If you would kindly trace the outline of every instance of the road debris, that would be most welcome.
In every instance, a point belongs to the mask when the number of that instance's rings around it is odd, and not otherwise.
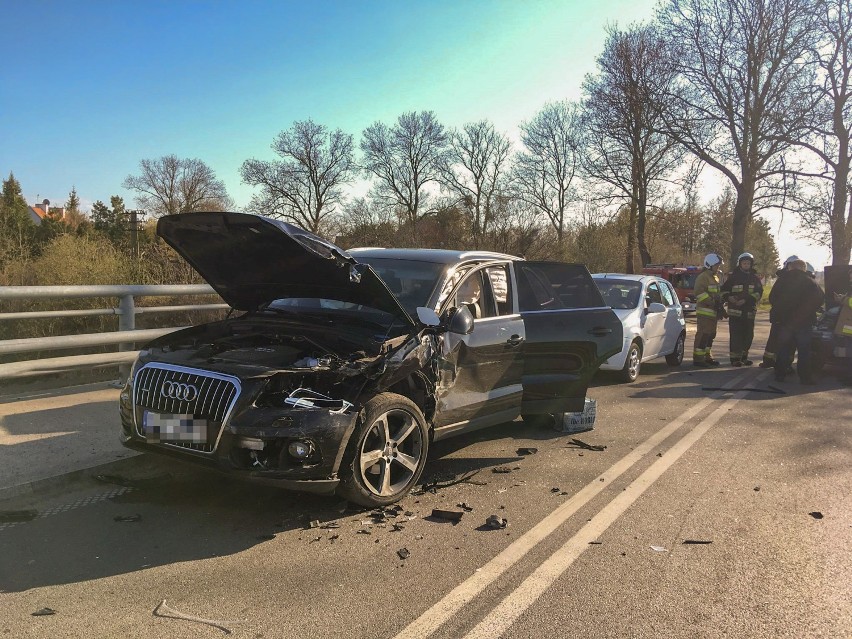
[[[441,489],[446,488],[463,483],[467,483],[475,485],[486,485],[487,482],[474,481],[471,479],[481,471],[479,469],[470,472],[457,479],[445,481],[443,482],[436,478],[435,480],[423,484],[420,489],[411,493],[413,495],[421,495],[427,492],[431,492],[434,493]]]
[[[538,452],[538,448],[528,447],[522,447],[517,449],[517,455],[521,455],[524,456],[536,454]]]
[[[461,509],[466,512],[471,512],[475,509],[474,508],[466,503],[467,502],[464,502],[456,504],[456,507]]]
[[[356,531],[356,534],[366,535],[370,535],[372,534],[371,531],[370,531],[366,529],[358,529],[360,530]]]
[[[682,543],[684,545],[702,545],[713,544],[712,540],[685,539]]]
[[[38,510],[10,510],[8,511],[0,511],[0,523],[12,523],[32,521],[38,516]]]
[[[338,529],[342,526],[339,522],[333,521],[320,526],[321,529],[331,530],[332,529]]]
[[[139,522],[142,518],[140,514],[133,515],[119,515],[114,517],[113,520],[116,522]]]
[[[822,519],[824,516],[821,512],[817,511],[813,511],[808,514],[815,519]]]
[[[311,529],[315,528],[319,528],[321,524],[320,520],[311,520],[309,523],[309,528]]]
[[[757,492],[759,492],[761,489],[761,487],[759,486],[755,486],[753,490]]]
[[[397,555],[398,555],[400,559],[405,560],[409,558],[410,556],[410,551],[406,548],[402,548],[397,551]]]
[[[31,616],[48,616],[57,614],[57,611],[48,607],[46,607],[31,613]]]
[[[391,531],[394,532],[399,532],[403,530],[404,530],[405,526],[402,524],[397,523],[393,523]]]
[[[154,610],[152,614],[156,617],[179,619],[204,624],[222,630],[227,636],[233,633],[225,624],[237,624],[241,621],[223,621],[211,620],[186,614],[168,607],[164,598]]]
[[[485,520],[484,528],[489,529],[495,530],[502,529],[506,528],[508,524],[508,520],[506,518],[502,518],[498,515],[491,515]]]
[[[331,536],[330,535],[329,539],[332,543],[333,542],[341,537],[340,536],[339,534],[335,534]]]
[[[439,509],[432,509],[431,517],[433,518],[446,520],[456,522],[460,521],[464,515],[464,511],[459,511]]]
[[[664,547],[652,545],[650,547],[653,551],[658,552],[668,552],[668,550]]]
[[[602,542],[598,541],[592,541],[588,542],[588,545],[602,545]]]
[[[605,445],[593,445],[578,439],[572,438],[569,443],[568,447],[575,448],[581,448],[581,449],[599,452],[605,451],[608,447]]]
[[[499,467],[492,468],[492,473],[499,474],[506,474],[511,473],[513,469],[507,466],[497,466]]]

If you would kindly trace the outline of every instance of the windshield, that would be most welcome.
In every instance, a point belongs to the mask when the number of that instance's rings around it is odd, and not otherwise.
[[[614,309],[632,309],[638,307],[641,297],[641,292],[642,286],[640,282],[631,280],[605,279],[597,279],[596,277],[595,282],[603,297],[606,304]]]
[[[426,306],[446,265],[440,263],[421,261],[371,257],[356,255],[357,261],[369,265],[383,281],[398,300],[405,311],[412,317],[417,318],[416,308]]]
[[[676,288],[689,289],[694,289],[696,279],[699,273],[691,272],[678,275],[674,277],[672,283]]]

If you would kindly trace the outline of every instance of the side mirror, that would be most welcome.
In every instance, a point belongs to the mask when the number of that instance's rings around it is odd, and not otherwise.
[[[446,327],[449,332],[462,335],[470,334],[473,330],[474,326],[474,319],[469,309],[465,306],[461,306],[453,311],[448,318],[446,323]]]
[[[438,315],[433,309],[426,307],[418,307],[416,310],[418,319],[424,326],[431,327],[436,327],[440,325],[441,321]]]
[[[666,308],[662,303],[655,302],[650,304],[646,310],[647,315],[648,314],[661,313],[665,312]]]

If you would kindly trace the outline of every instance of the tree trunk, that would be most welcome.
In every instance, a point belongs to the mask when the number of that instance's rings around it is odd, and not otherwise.
[[[737,257],[744,252],[746,231],[752,216],[752,205],[754,194],[754,182],[751,180],[743,180],[737,187],[737,197],[734,209],[731,245],[730,249],[731,267],[736,266]]]
[[[840,155],[841,161],[835,173],[833,209],[831,215],[831,232],[832,266],[844,266],[850,264],[850,253],[852,253],[852,203],[850,203],[847,185],[850,168],[848,161],[843,160],[844,156]],[[849,206],[849,210],[847,218],[847,206]]]
[[[647,189],[640,186],[639,190],[637,224],[637,239],[641,262],[643,268],[652,262],[651,257],[645,241],[646,216],[647,210]]]
[[[634,274],[634,261],[637,214],[637,199],[635,196],[635,186],[634,188],[634,197],[631,197],[629,208],[629,216],[627,244],[625,259],[625,273]]]

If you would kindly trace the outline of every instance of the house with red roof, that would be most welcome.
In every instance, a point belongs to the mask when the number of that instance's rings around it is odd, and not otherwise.
[[[64,220],[66,216],[66,212],[64,207],[51,207],[49,199],[44,199],[42,202],[28,207],[28,210],[30,217],[34,224],[41,225],[42,221],[46,217],[56,220]]]

